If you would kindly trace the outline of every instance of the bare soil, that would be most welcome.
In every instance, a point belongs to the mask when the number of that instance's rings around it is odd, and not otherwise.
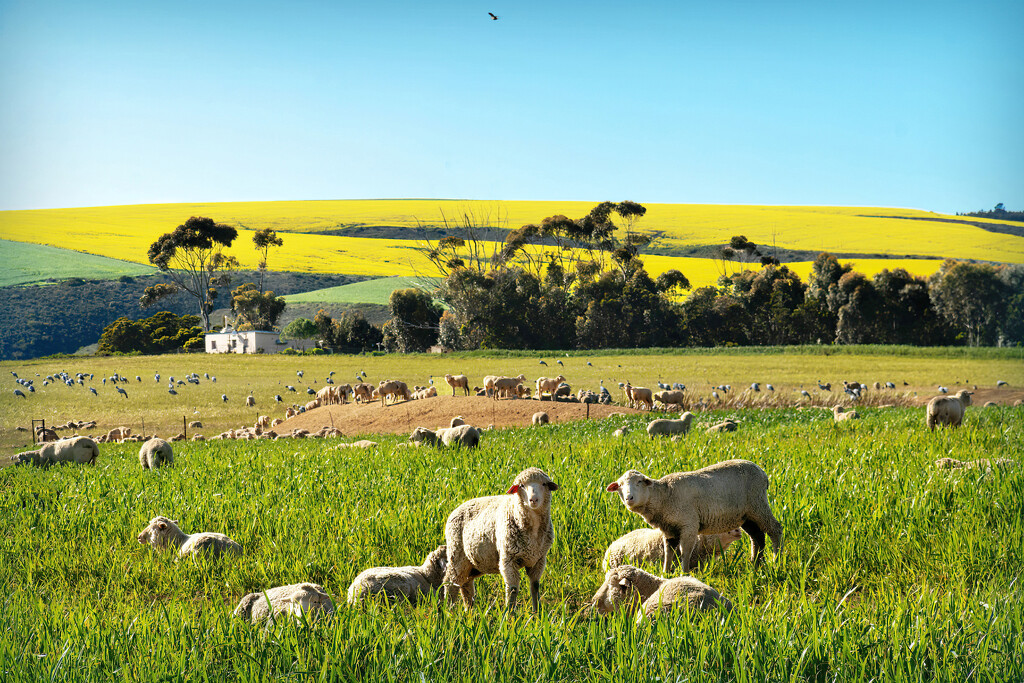
[[[314,432],[325,426],[334,426],[347,435],[411,433],[417,426],[432,429],[447,427],[454,416],[462,416],[466,423],[482,428],[492,424],[496,427],[531,426],[534,413],[542,411],[548,413],[551,423],[587,419],[588,406],[584,404],[512,399],[494,400],[486,397],[470,396],[439,396],[427,399],[401,402],[383,407],[379,401],[371,404],[354,404],[325,406],[297,415],[275,428],[278,433],[285,433],[297,428]],[[613,413],[637,413],[641,411],[619,406],[590,404],[589,410],[590,419],[602,419]]]

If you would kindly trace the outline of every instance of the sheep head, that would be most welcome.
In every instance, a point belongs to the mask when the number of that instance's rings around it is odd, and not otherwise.
[[[653,481],[641,472],[634,470],[629,470],[616,481],[611,483],[607,486],[607,491],[619,493],[623,503],[628,509],[641,507],[647,502]]]
[[[535,511],[542,511],[549,508],[551,499],[551,493],[559,488],[557,484],[551,480],[549,476],[538,468],[530,468],[519,473],[511,486],[506,493],[510,495],[518,495],[521,504]]]
[[[639,604],[642,600],[642,595],[635,583],[637,573],[643,571],[629,565],[623,565],[609,570],[606,574],[605,580],[592,599],[592,603],[597,610],[599,614],[603,615],[615,612],[623,606],[634,603]]]
[[[163,548],[169,545],[175,540],[184,535],[177,526],[177,522],[162,516],[157,516],[152,519],[147,527],[140,532],[137,539],[140,544],[149,543],[157,548]]]

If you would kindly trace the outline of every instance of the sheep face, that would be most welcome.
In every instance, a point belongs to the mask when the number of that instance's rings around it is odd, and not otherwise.
[[[164,548],[171,544],[172,540],[182,534],[176,522],[162,516],[157,516],[151,520],[149,524],[138,536],[138,542],[141,544],[149,543],[157,548]]]
[[[636,470],[629,470],[617,480],[608,485],[607,490],[611,492],[618,492],[625,506],[629,509],[643,506],[648,500],[652,480]]]
[[[636,571],[631,567],[617,567],[608,571],[604,582],[593,597],[592,602],[599,614],[604,615],[617,611],[623,605],[633,603],[640,604],[642,596],[632,581],[631,570]]]
[[[522,505],[534,511],[543,511],[549,509],[550,505],[552,492],[558,489],[558,485],[551,480],[543,471],[537,468],[531,468],[520,473],[515,480],[512,486],[508,489],[507,494],[512,495],[517,495]]]

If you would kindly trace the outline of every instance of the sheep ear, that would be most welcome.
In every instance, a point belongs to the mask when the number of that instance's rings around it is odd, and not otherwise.
[[[619,582],[619,586],[624,587],[628,587],[630,586],[630,582],[628,578],[621,578]]]
[[[544,485],[551,491],[557,491],[559,487],[556,483],[552,482],[548,482]]]
[[[508,489],[506,493],[509,494],[513,494],[517,493],[519,489],[519,485],[514,484]]]
[[[641,481],[642,485],[646,486],[650,486],[652,483],[651,479],[646,478]]]
[[[167,528],[167,527],[166,523],[162,522],[159,522],[157,526],[158,526],[158,528],[162,530]]]
[[[619,485],[617,481],[609,484],[606,489],[607,491],[612,492],[616,491],[619,489]]]

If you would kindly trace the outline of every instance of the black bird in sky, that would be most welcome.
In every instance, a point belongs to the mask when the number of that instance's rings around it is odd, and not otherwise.
[[[490,12],[488,12],[489,16],[493,19],[491,20],[498,20],[499,17]]]

